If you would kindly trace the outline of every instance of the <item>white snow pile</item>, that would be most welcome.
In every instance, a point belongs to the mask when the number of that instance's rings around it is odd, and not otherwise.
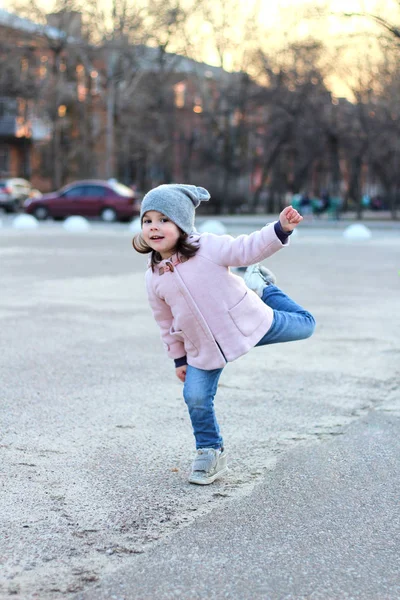
[[[129,231],[135,234],[140,232],[141,230],[141,221],[140,217],[137,217],[130,222],[129,227]]]
[[[221,221],[214,219],[208,219],[201,224],[198,228],[199,233],[212,233],[218,235],[223,235],[227,233],[226,228]]]
[[[16,229],[21,229],[25,230],[30,229],[36,229],[39,224],[37,220],[34,216],[26,214],[21,214],[14,218],[12,223],[12,227]]]
[[[366,240],[371,238],[371,230],[363,224],[357,223],[358,224],[353,224],[349,226],[345,229],[343,233],[343,237],[350,240]]]
[[[81,232],[88,231],[91,227],[87,219],[81,216],[69,216],[63,223],[63,228],[70,232]]]

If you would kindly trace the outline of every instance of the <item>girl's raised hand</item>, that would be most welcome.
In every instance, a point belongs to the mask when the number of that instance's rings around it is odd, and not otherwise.
[[[298,224],[304,219],[298,212],[298,211],[291,206],[288,206],[280,213],[279,220],[283,230],[287,232],[293,231]]]

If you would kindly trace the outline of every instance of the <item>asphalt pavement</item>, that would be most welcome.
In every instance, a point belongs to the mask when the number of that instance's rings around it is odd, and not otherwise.
[[[400,402],[397,413],[376,412],[350,426],[338,436],[321,444],[299,448],[286,454],[249,496],[236,501],[222,494],[219,508],[165,540],[158,546],[102,580],[101,584],[84,594],[79,594],[75,600],[178,598],[187,599],[249,599],[260,598],[272,600],[393,599],[400,598],[400,440],[399,436]]]
[[[400,345],[399,341],[400,239],[397,229],[374,228],[370,240],[344,240],[341,227],[302,227],[289,246],[266,261],[285,291],[314,314],[318,326],[311,340],[256,349],[224,369],[215,403],[229,458],[229,475],[204,488],[188,484],[187,477],[195,447],[180,384],[164,351],[147,302],[144,281],[146,258],[133,252],[128,225],[93,224],[89,232],[66,232],[59,223],[49,222],[32,231],[14,230],[9,221],[0,230],[0,378],[1,384],[0,413],[0,598],[20,600],[218,598],[399,600],[399,535]],[[253,225],[235,220],[231,233],[248,232]]]

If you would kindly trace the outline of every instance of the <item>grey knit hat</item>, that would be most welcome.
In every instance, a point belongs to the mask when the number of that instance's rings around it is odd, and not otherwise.
[[[168,217],[180,228],[188,234],[192,233],[195,229],[194,225],[195,209],[199,206],[201,201],[208,201],[210,198],[210,194],[205,188],[192,185],[178,184],[163,184],[149,191],[144,197],[141,206],[140,216],[141,220],[146,212],[152,210],[158,211]]]

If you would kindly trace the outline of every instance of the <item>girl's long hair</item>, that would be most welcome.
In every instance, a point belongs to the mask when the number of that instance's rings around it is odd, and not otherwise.
[[[154,272],[154,267],[163,260],[159,252],[152,249],[143,239],[141,232],[135,235],[132,241],[133,248],[138,252],[142,254],[146,254],[151,253],[151,268]],[[199,243],[192,243],[188,241],[188,234],[179,228],[180,235],[175,248],[175,252],[180,254],[188,259],[194,256],[199,249]]]

